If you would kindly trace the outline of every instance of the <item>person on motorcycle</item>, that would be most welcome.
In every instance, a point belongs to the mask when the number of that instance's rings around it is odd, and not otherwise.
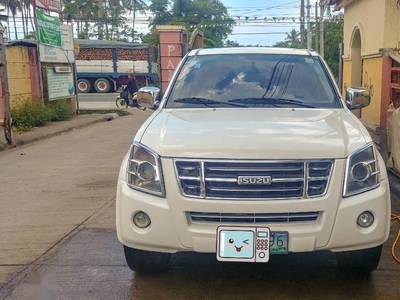
[[[129,106],[133,106],[133,95],[138,92],[138,86],[136,78],[133,73],[129,73],[128,76],[129,81],[124,90],[126,90],[129,92],[128,97],[129,102]]]

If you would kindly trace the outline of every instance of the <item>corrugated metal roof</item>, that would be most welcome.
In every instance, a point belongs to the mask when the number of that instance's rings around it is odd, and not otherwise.
[[[36,47],[37,45],[37,41],[32,39],[26,39],[24,40],[11,40],[5,41],[5,45],[8,46],[17,46],[32,47]]]

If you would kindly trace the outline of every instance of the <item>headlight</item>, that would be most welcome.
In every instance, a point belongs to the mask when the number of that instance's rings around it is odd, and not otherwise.
[[[134,142],[131,147],[127,169],[127,183],[131,188],[163,197],[165,197],[164,185],[163,181],[160,158],[155,152],[141,144]]]
[[[343,196],[347,197],[367,191],[378,187],[380,183],[379,170],[378,160],[375,147],[374,147],[373,143],[369,143],[358,150],[349,156],[347,160],[344,189]]]

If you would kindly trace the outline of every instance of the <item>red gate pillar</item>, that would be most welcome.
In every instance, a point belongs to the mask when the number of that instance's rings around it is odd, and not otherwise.
[[[164,93],[171,78],[174,71],[182,58],[187,52],[187,33],[185,27],[181,26],[165,25],[155,27],[158,31],[159,35],[160,52],[161,70],[161,89],[162,93]]]

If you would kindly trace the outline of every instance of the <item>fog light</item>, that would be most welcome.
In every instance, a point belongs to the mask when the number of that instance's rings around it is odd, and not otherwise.
[[[374,217],[372,213],[368,211],[364,211],[366,212],[361,213],[358,218],[357,221],[358,226],[363,227],[361,228],[366,228],[371,226],[372,225],[374,221]]]
[[[140,211],[136,213],[135,214],[133,217],[133,221],[136,226],[140,228],[144,228],[148,227],[151,223],[150,217],[144,212],[142,211]]]
[[[148,181],[154,178],[155,176],[155,171],[154,167],[151,163],[147,162],[142,162],[138,165],[137,170],[138,175],[142,180],[147,181]]]

